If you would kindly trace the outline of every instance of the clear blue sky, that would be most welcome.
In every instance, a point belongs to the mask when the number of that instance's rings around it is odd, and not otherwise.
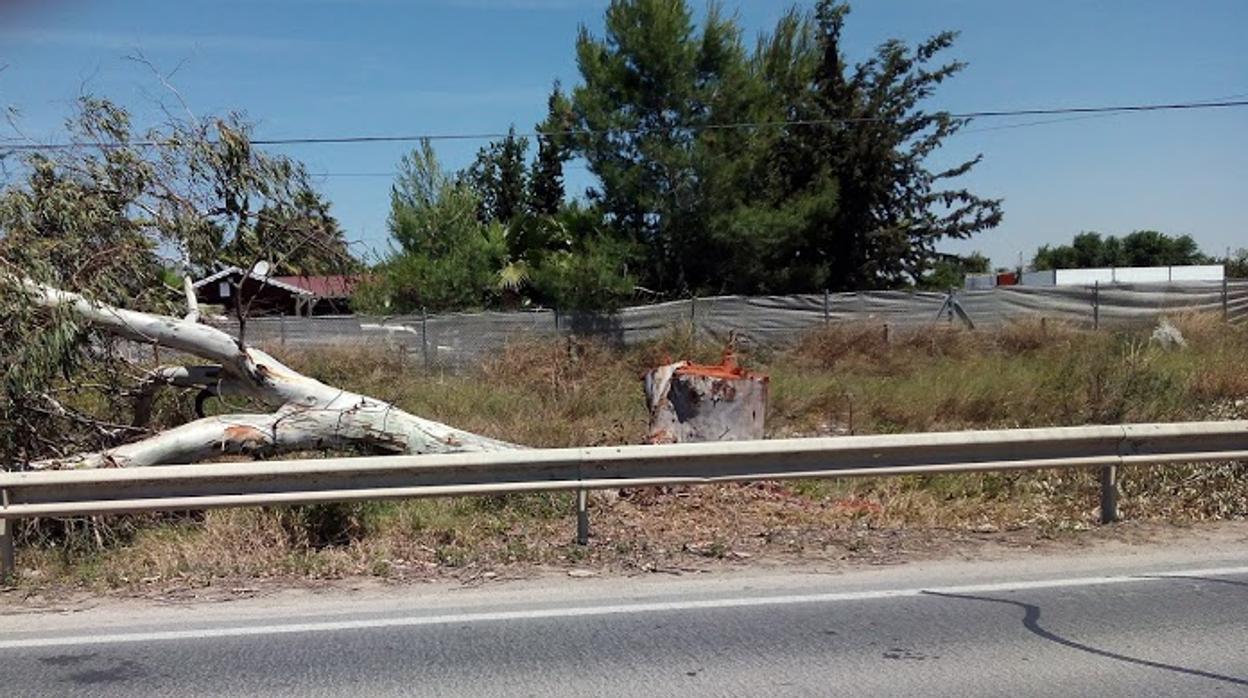
[[[81,89],[108,96],[136,109],[141,122],[159,117],[151,102],[163,92],[148,70],[123,59],[137,47],[166,71],[182,64],[172,80],[199,115],[240,109],[257,122],[260,137],[495,132],[514,124],[526,131],[541,117],[551,81],[577,82],[573,46],[578,24],[599,31],[604,0],[119,0],[111,3],[74,0],[0,1],[0,105],[20,108],[20,125],[31,137],[54,140],[69,103]],[[962,31],[952,55],[970,64],[931,104],[957,111],[1201,100],[1248,94],[1248,3],[1243,0],[1156,0],[1009,2],[998,0],[864,0],[856,4],[846,31],[850,51],[859,58],[890,36],[915,41],[942,29]],[[976,122],[937,157],[949,162],[982,152],[985,162],[963,181],[978,194],[1005,198],[1005,224],[968,242],[945,246],[952,251],[982,250],[1000,265],[1011,265],[1043,243],[1066,241],[1081,229],[1120,234],[1144,227],[1193,235],[1210,254],[1248,245],[1248,109],[1112,116],[1014,128],[996,127],[1040,121],[1036,117]],[[371,174],[390,172],[409,145],[288,146],[318,178],[351,238],[374,250],[385,246],[389,179]],[[773,0],[726,0],[751,36],[771,25],[787,3]],[[465,166],[481,143],[442,142],[437,149],[448,166]],[[584,169],[569,172],[570,185],[580,190],[592,183]]]

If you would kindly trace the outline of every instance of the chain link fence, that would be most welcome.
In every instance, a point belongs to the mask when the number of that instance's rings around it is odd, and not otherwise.
[[[554,310],[429,314],[376,317],[357,316],[252,318],[245,325],[248,342],[297,347],[361,344],[398,347],[426,367],[455,368],[474,364],[517,338],[586,337],[621,346],[653,340],[675,328],[687,328],[721,342],[734,334],[744,345],[784,346],[811,329],[835,323],[876,323],[905,331],[941,323],[964,323],[979,328],[997,327],[1013,321],[1045,319],[1090,328],[1145,327],[1165,316],[1186,313],[1214,314],[1234,323],[1248,319],[1248,280],[1232,281],[1066,287],[1010,286],[950,293],[886,291],[765,296],[716,296],[629,307],[612,314],[562,313]],[[237,333],[237,322],[222,322],[219,327]]]

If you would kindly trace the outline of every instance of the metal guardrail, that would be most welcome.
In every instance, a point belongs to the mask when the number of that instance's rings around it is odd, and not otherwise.
[[[11,520],[30,517],[89,515],[307,503],[565,490],[578,492],[578,538],[588,534],[584,492],[593,489],[760,480],[910,475],[1080,467],[1100,468],[1102,476],[1102,521],[1116,520],[1117,467],[1131,465],[1248,460],[1248,420],[954,432],[663,445],[544,449],[438,455],[365,457],[70,471],[0,473],[0,563],[13,570]]]

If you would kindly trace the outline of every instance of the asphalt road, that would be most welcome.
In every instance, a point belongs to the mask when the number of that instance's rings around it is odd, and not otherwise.
[[[563,575],[473,589],[398,587],[359,592],[299,593],[232,603],[158,607],[130,602],[78,612],[0,614],[0,695],[53,695],[808,695],[1248,695],[1248,545],[1208,554],[1182,546],[1150,555],[1050,557],[986,563],[953,562],[834,574],[778,571],[681,578],[574,579]]]

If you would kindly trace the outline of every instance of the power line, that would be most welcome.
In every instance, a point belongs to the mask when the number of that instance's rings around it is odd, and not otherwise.
[[[1007,110],[986,110],[947,114],[950,118],[961,119],[1004,118],[1026,116],[1097,115],[1248,107],[1248,100],[1216,101],[1119,105],[1113,106],[1044,108]],[[686,129],[707,130],[734,130],[802,126],[821,126],[889,121],[889,117],[846,117],[848,118],[742,122],[661,128],[647,127],[620,129],[573,129],[558,131],[518,133],[513,135],[525,137],[619,134],[626,135],[657,131]],[[430,141],[490,140],[507,137],[510,132],[484,132],[480,133],[458,133],[403,135],[261,138],[251,140],[252,145],[269,146],[350,144],[395,143]],[[88,143],[17,144],[4,147],[10,151],[44,151],[88,147],[111,148],[119,145],[96,142]],[[168,141],[129,141],[127,147],[166,147]]]
[[[330,177],[345,178],[372,178],[383,177],[390,178],[398,175],[399,171],[392,171],[388,172],[327,172],[309,173],[311,177],[318,178]]]
[[[309,176],[316,178],[392,178],[403,174],[395,169],[390,171],[356,172],[310,172]],[[589,170],[589,165],[573,163],[565,163],[562,168],[564,171],[573,170]]]
[[[1125,112],[1101,112],[1066,117],[1031,121],[1020,123],[991,126],[960,131],[960,135],[988,132],[1000,130],[1006,130],[1068,122],[1117,116]],[[1198,105],[1210,105],[1231,100],[1236,100],[1248,96],[1248,92],[1211,98],[1192,103]]]
[[[1248,100],[1124,105],[1116,106],[1051,108],[1015,110],[995,110],[949,114],[954,119],[994,118],[1026,116],[1039,116],[1126,113],[1243,107],[1248,106]],[[509,132],[493,133],[323,137],[272,139],[254,139],[252,143],[258,145],[350,144],[358,143],[412,142],[424,140],[489,140],[507,137]],[[792,126],[817,126],[888,121],[889,117],[851,117],[834,119],[794,120],[759,122],[737,122],[721,124],[708,124],[690,128],[701,130],[732,130]],[[522,137],[591,135],[611,133],[629,134],[660,130],[651,126],[627,129],[575,129],[542,133],[536,132],[514,134]]]

